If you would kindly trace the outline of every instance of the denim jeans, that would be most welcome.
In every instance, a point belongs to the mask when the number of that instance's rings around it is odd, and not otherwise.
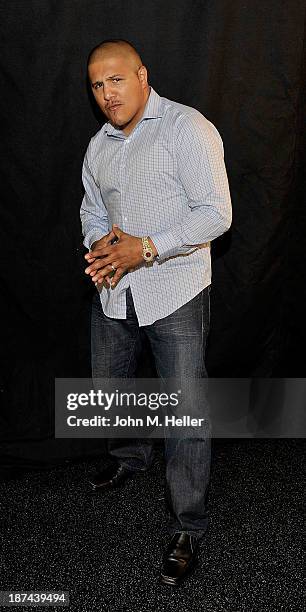
[[[165,438],[166,486],[166,501],[169,521],[166,530],[170,534],[183,531],[198,538],[203,537],[208,525],[207,499],[210,473],[211,442],[210,435],[199,438]],[[204,360],[206,341],[209,329],[210,309],[210,287],[207,287],[190,301],[166,317],[141,328],[149,340],[153,355],[158,376],[165,378],[178,377],[207,378]],[[134,377],[142,345],[141,335],[135,311],[130,287],[126,292],[127,319],[114,319],[104,315],[98,292],[94,295],[92,309],[92,378]],[[118,439],[108,441],[108,449],[111,456],[116,458],[120,463],[136,471],[144,471],[150,467],[153,456],[153,441],[149,439],[144,440]]]

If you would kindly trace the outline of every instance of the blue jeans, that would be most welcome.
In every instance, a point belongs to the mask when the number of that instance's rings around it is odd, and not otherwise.
[[[166,484],[166,499],[169,521],[166,529],[171,535],[177,532],[184,531],[199,538],[203,536],[208,526],[207,497],[210,473],[211,441],[209,433],[205,438],[165,438]],[[210,309],[210,287],[207,287],[193,299],[168,316],[141,328],[149,340],[153,355],[158,376],[165,378],[203,378],[207,377],[204,360],[206,341],[209,329]],[[142,346],[141,335],[135,311],[130,287],[126,292],[127,319],[114,319],[104,315],[98,292],[94,295],[92,309],[92,378],[134,377]],[[144,440],[118,439],[108,441],[108,452],[122,464],[136,471],[144,471],[150,467],[153,456],[153,441],[149,439]]]

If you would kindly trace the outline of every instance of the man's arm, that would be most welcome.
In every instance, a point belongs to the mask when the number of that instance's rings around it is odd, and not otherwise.
[[[95,181],[91,168],[90,160],[91,148],[91,142],[89,145],[84,159],[82,173],[82,178],[85,191],[81,207],[80,214],[84,239],[84,245],[89,249],[91,249],[93,245],[108,233],[109,227],[107,211],[103,202],[100,190]]]
[[[196,111],[191,115],[185,117],[178,131],[176,144],[177,148],[178,176],[185,190],[190,210],[181,221],[165,230],[149,235],[159,254],[157,261],[186,252],[216,238],[229,229],[232,220],[231,201],[224,159],[222,140],[215,127]]]

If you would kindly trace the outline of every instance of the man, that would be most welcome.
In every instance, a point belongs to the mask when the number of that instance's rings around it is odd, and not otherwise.
[[[159,378],[179,377],[202,378],[207,376],[204,363],[204,353],[209,324],[209,296],[211,277],[210,242],[228,229],[231,223],[231,203],[223,155],[222,141],[215,127],[196,110],[159,96],[148,83],[147,71],[134,47],[125,40],[105,41],[93,49],[88,60],[88,76],[95,99],[108,121],[90,141],[84,160],[83,177],[85,193],[81,208],[81,215],[85,245],[90,251],[85,257],[89,265],[85,270],[97,287],[92,310],[92,370],[94,378],[134,377],[141,348],[140,327],[149,340]],[[161,583],[175,585],[185,576],[194,563],[197,543],[207,529],[208,520],[206,507],[210,468],[210,435],[200,439],[165,439],[166,489],[169,514],[168,531],[171,538],[164,555]],[[109,452],[116,461],[115,465],[95,475],[91,480],[92,487],[102,489],[118,486],[136,472],[148,469],[152,460],[152,447],[149,441],[110,441]]]

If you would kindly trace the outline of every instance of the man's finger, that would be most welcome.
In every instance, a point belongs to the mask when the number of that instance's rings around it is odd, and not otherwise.
[[[91,280],[94,282],[100,282],[104,280],[104,279],[110,272],[109,268],[104,268],[104,269],[97,271],[95,275],[91,277]]]
[[[108,234],[98,241],[100,244],[100,246],[95,248],[94,250],[88,253],[84,256],[87,261],[90,261],[91,258],[97,256],[93,256],[94,251],[97,249],[105,247],[111,244],[111,242],[116,236],[112,229]]]
[[[112,265],[116,268],[118,267],[114,261],[114,255],[112,255],[108,257],[100,257],[95,260],[95,262],[85,269],[85,273],[90,275],[93,276],[100,268],[101,270],[107,266]]]
[[[120,229],[118,225],[114,224],[113,223],[112,230],[115,234],[118,239],[120,239],[121,235],[124,234],[123,230]]]
[[[125,269],[123,268],[118,268],[116,271],[116,272],[112,278],[110,280],[110,285],[111,287],[115,287],[125,272]]]
[[[110,265],[104,267],[100,270],[93,276],[92,277],[92,281],[95,282],[99,281],[100,279],[105,277],[107,275],[113,271],[112,266]]]
[[[85,269],[85,273],[88,274],[93,275],[99,268],[103,267],[103,266],[99,260],[98,263],[95,259],[93,263],[88,267]]]
[[[111,253],[114,246],[110,244],[111,245],[106,246],[96,247],[94,251],[90,254],[92,257],[104,257],[110,254]]]
[[[106,266],[111,264],[113,261],[114,257],[115,256],[112,255],[108,256],[104,256],[96,257],[93,263],[85,269],[85,273],[87,274],[91,274],[99,269],[101,269]]]

